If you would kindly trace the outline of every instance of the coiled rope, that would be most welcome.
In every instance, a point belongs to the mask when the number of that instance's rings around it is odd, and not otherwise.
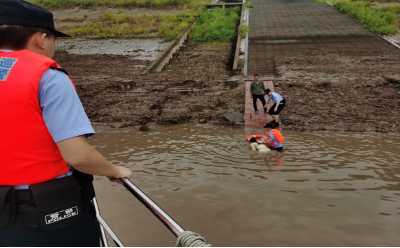
[[[175,247],[211,247],[211,245],[205,243],[206,241],[202,236],[197,233],[189,231],[184,231],[178,235],[177,241],[175,245]]]

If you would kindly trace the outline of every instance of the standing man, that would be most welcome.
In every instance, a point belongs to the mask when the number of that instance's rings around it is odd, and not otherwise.
[[[268,112],[274,119],[273,122],[276,124],[274,125],[279,125],[280,120],[279,118],[279,114],[281,111],[285,106],[285,100],[282,96],[277,93],[273,92],[268,88],[264,91],[267,96],[268,96],[268,100],[267,105],[271,100],[273,103],[273,105]]]
[[[265,127],[267,130],[267,138],[264,142],[267,146],[269,148],[272,150],[282,151],[283,149],[282,142],[283,144],[284,138],[283,136],[278,129],[274,129],[274,124],[270,122],[271,123],[267,123]]]
[[[21,0],[0,0],[0,128],[1,132],[0,137],[0,246],[99,246],[100,230],[94,212],[93,203],[94,191],[92,183],[93,175],[107,176],[112,182],[119,178],[131,178],[131,171],[127,168],[111,164],[87,141],[87,137],[93,135],[94,131],[79,99],[74,85],[66,73],[52,58],[55,53],[55,37],[70,37],[56,30],[54,26],[52,13],[42,8]]]
[[[263,81],[261,81],[260,82],[259,77],[256,73],[256,75],[254,75],[254,80],[251,84],[250,87],[250,91],[251,97],[253,100],[253,105],[255,112],[255,114],[258,114],[257,103],[257,99],[258,99],[262,102],[264,110],[264,112],[268,112],[266,110],[266,105],[265,96],[264,92],[265,88]]]

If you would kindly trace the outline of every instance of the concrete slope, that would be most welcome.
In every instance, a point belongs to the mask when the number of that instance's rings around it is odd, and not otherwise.
[[[274,58],[279,57],[309,55],[318,51],[331,52],[341,54],[366,56],[371,55],[379,55],[393,53],[399,53],[398,49],[375,34],[366,29],[349,17],[341,13],[326,3],[314,2],[311,0],[252,0],[254,7],[250,11],[249,24],[250,28],[248,50],[248,75],[256,74],[272,77],[280,75],[275,69],[275,65]]]

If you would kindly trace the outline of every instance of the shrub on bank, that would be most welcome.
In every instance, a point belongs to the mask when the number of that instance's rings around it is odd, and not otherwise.
[[[369,2],[353,2],[349,0],[341,0],[339,1],[335,1],[333,5],[338,10],[346,13],[350,16],[356,19],[363,25],[372,31],[378,34],[382,35],[395,34],[398,32],[397,19],[396,14],[387,11],[383,11],[372,7]]]
[[[400,5],[396,5],[398,6],[389,6],[380,8],[381,11],[395,13],[396,15],[400,15]]]
[[[52,9],[56,8],[79,7],[87,7],[85,8],[94,7],[104,6],[111,7],[151,7],[155,8],[172,7],[178,7],[187,6],[193,4],[194,0],[27,0],[30,2],[43,7]]]
[[[386,3],[391,2],[400,2],[400,0],[364,0],[372,3],[375,2],[382,2]]]
[[[160,15],[150,15],[144,14],[140,16],[134,16],[126,14],[113,14],[105,12],[92,21],[87,23],[71,24],[63,26],[59,26],[59,29],[75,37],[94,38],[153,38],[158,37],[167,40],[173,39],[194,19],[193,15],[184,12],[174,15],[158,14]]]
[[[215,8],[209,9],[205,11],[198,16],[196,24],[191,30],[189,36],[191,41],[200,42],[211,42],[215,41],[220,42],[229,42],[233,41],[236,37],[237,33],[237,23],[239,22],[241,10],[240,7],[234,7],[225,9],[219,8]]]

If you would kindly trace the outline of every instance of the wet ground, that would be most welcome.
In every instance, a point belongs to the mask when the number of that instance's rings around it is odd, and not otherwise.
[[[231,45],[227,44],[218,45],[186,44],[174,58],[172,63],[166,66],[164,72],[145,75],[141,75],[144,66],[149,66],[152,60],[139,60],[132,56],[110,55],[85,55],[71,54],[66,51],[57,52],[55,58],[69,73],[71,78],[75,83],[80,97],[91,121],[95,124],[110,127],[121,127],[139,125],[154,122],[161,124],[190,122],[227,123],[223,117],[227,113],[243,111],[244,105],[244,83],[232,89],[224,83],[229,79],[229,68]]]
[[[57,49],[60,51],[66,51],[70,54],[87,55],[120,55],[127,56],[134,60],[145,60],[154,61],[172,42],[165,42],[160,39],[126,39],[128,40],[120,39],[92,40],[82,39],[59,39],[57,42]]]
[[[151,126],[151,132],[141,132],[135,129],[110,130],[98,133],[90,139],[91,143],[114,164],[126,166],[133,171],[132,181],[179,223],[183,228],[200,233],[214,246],[325,246],[399,246],[400,189],[399,181],[400,169],[399,162],[400,157],[399,136],[384,134],[360,134],[329,132],[304,132],[282,131],[285,138],[284,153],[272,152],[263,155],[250,149],[244,138],[249,134],[240,129],[220,126],[184,124],[185,125]],[[103,216],[126,246],[173,246],[176,240],[172,233],[137,200],[120,185],[110,183],[107,179],[99,177],[94,181]]]

